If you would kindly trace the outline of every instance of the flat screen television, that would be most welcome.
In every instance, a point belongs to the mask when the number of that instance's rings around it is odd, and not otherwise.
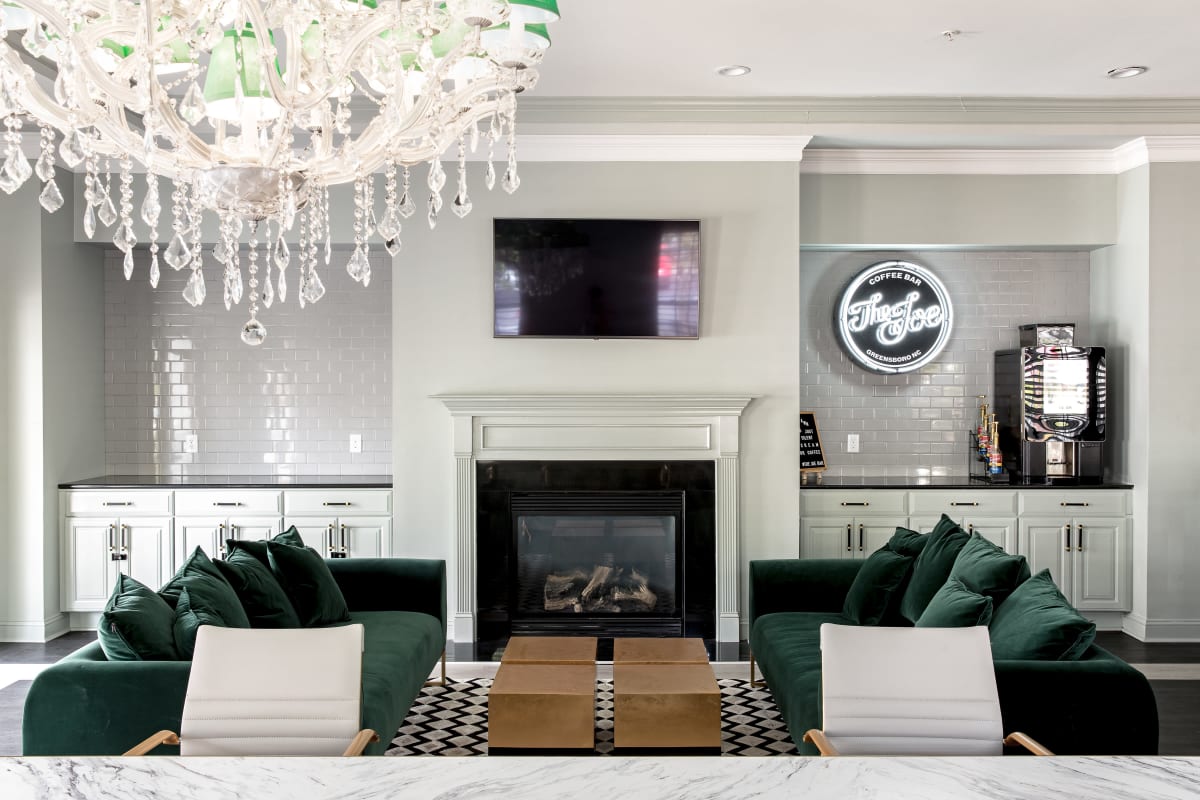
[[[494,337],[613,338],[699,338],[700,225],[698,220],[530,219],[494,219]]]

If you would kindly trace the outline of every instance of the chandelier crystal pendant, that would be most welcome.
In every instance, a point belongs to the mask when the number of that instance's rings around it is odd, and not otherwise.
[[[250,317],[242,332],[243,342],[260,345],[267,331],[258,318],[260,306],[285,301],[290,276],[300,305],[317,302],[326,291],[316,268],[330,262],[329,186],[353,184],[355,242],[347,270],[364,287],[370,282],[369,247],[376,236],[392,256],[399,252],[401,223],[416,211],[410,170],[426,163],[427,224],[436,226],[448,177],[440,159],[447,151],[458,158],[451,209],[460,218],[472,210],[466,182],[466,156],[487,140],[486,188],[494,187],[496,144],[508,147],[501,185],[509,193],[519,186],[515,144],[516,94],[535,87],[538,67],[550,43],[547,25],[559,19],[556,0],[15,0],[0,2],[0,190],[12,194],[34,174],[45,184],[38,200],[48,213],[64,205],[54,178],[55,152],[70,169],[83,168],[85,184],[84,229],[90,239],[99,223],[113,228],[113,243],[125,253],[126,278],[134,272],[133,162],[145,170],[145,198],[136,212],[151,232],[149,281],[156,286],[160,275],[157,231],[171,229],[162,258],[171,269],[191,271],[182,296],[195,307],[207,297],[199,226],[206,211],[218,216],[220,239],[212,251],[223,268],[222,289],[227,309],[247,298]],[[22,152],[22,128],[30,117],[39,130],[40,153],[32,169]],[[375,173],[382,172],[385,211],[375,218]],[[158,176],[172,181],[170,195],[159,194]],[[243,278],[243,241],[248,247]],[[296,249],[286,238],[295,230]]]

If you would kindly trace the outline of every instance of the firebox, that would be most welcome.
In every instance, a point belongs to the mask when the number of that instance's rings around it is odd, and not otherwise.
[[[511,501],[513,542],[510,609],[512,630],[517,633],[592,633],[603,636],[654,635],[682,636],[684,496],[682,491],[657,492],[539,492],[514,494]]]
[[[476,636],[474,657],[487,661],[503,648],[512,634],[597,636],[603,652],[609,637],[648,636],[689,636],[714,641],[716,632],[715,462],[710,461],[508,461],[476,462]]]

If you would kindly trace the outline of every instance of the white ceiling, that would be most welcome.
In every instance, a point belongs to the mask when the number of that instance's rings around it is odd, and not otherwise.
[[[537,96],[786,97],[974,96],[979,97],[1200,97],[1200,6],[1192,0],[888,0],[560,0],[562,19],[550,28],[553,41],[536,92]],[[1111,80],[1104,75],[1108,69],[1135,63],[1152,69],[1139,79]],[[753,68],[751,75],[734,79],[716,77],[713,69],[724,64],[744,64]],[[953,42],[941,36],[947,28],[963,31]]]

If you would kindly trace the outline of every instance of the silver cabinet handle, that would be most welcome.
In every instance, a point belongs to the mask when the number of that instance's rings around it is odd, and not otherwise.
[[[101,506],[108,507],[127,507],[135,505],[130,501],[104,501]]]
[[[339,557],[346,558],[348,557],[347,526],[343,523],[340,527],[340,548]]]
[[[226,546],[225,542],[226,536],[226,524],[222,522],[219,526],[219,534],[218,549],[219,557],[223,560],[226,556]]]
[[[325,501],[322,506],[329,507],[348,507],[352,506],[352,503],[348,501]]]
[[[327,526],[326,535],[326,545],[327,557],[333,558],[335,551],[334,538],[335,525],[331,523]]]
[[[1077,526],[1076,548],[1078,552],[1084,552],[1083,537],[1084,527],[1080,522]]]
[[[980,504],[977,502],[966,502],[954,501],[949,503],[950,507],[951,506],[957,507],[962,506],[976,507]]]
[[[218,502],[213,502],[212,506],[219,507],[240,507],[244,505],[242,502],[236,501],[216,501]]]
[[[852,524],[847,523],[846,528],[846,548],[847,552],[852,552]]]
[[[120,527],[120,533],[118,541],[119,550],[115,560],[122,561],[128,560],[128,526],[123,524]]]
[[[870,505],[870,502],[864,501],[856,501],[852,502],[841,502],[840,506],[847,507],[866,507]]]
[[[858,548],[860,552],[864,551],[864,525],[859,523],[858,530]]]
[[[111,561],[115,561],[119,560],[117,556],[116,533],[116,523],[108,525],[108,547]]]
[[[1087,507],[1091,504],[1087,502],[1061,502],[1060,505],[1062,507]]]

